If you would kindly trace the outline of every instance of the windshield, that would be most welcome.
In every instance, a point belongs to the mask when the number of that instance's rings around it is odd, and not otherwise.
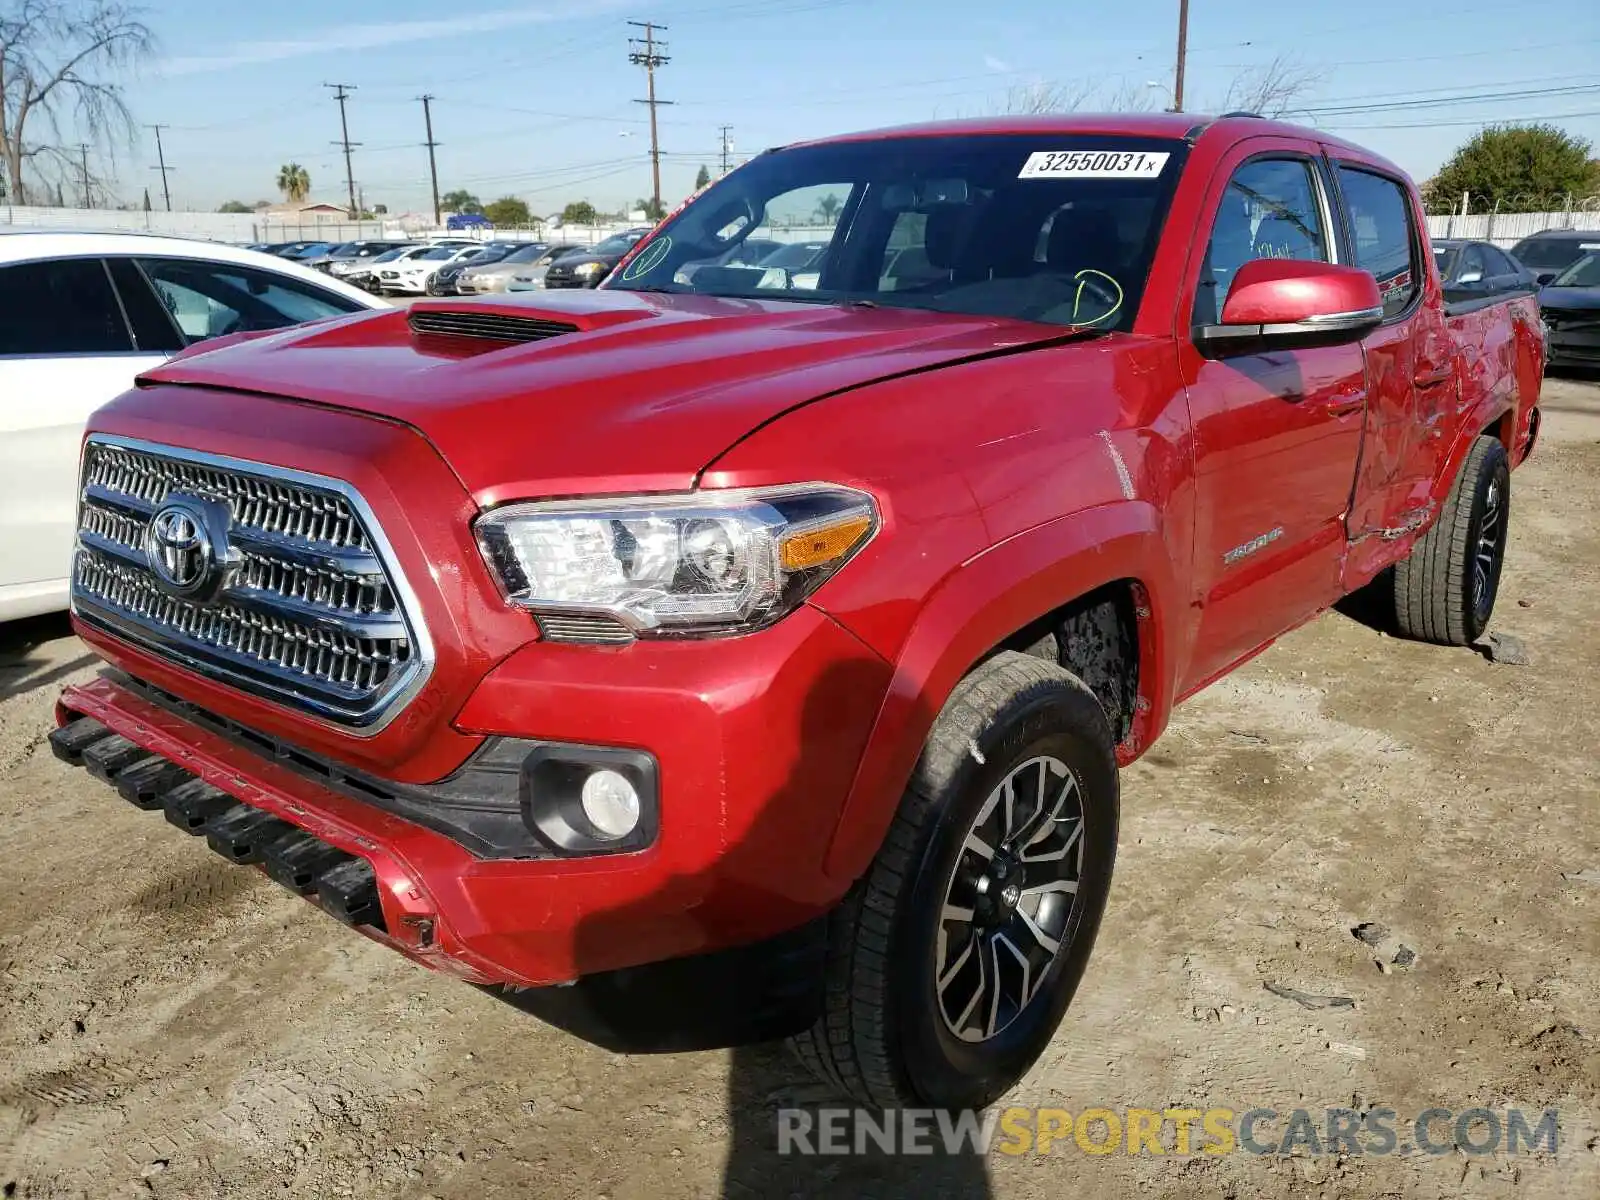
[[[855,302],[1115,329],[1131,328],[1186,147],[1179,140],[1080,134],[1027,133],[878,139],[797,147],[758,156],[692,201],[605,287],[823,303]],[[821,244],[810,270],[738,262],[731,251],[748,238],[770,239],[779,234]]]
[[[393,261],[405,253],[405,248],[394,248],[376,256],[371,260],[375,263],[381,263]]]
[[[792,270],[798,270],[812,264],[826,247],[825,243],[807,242],[780,247],[759,260],[762,267],[780,267]]]
[[[541,244],[535,243],[517,248],[506,255],[503,261],[508,264],[526,263],[535,261],[546,253],[547,247]]]
[[[461,248],[453,246],[443,246],[430,249],[416,256],[419,260],[441,260],[450,258],[459,253]]]
[[[1549,286],[1574,287],[1600,287],[1600,253],[1589,252],[1552,280]]]
[[[598,256],[619,255],[625,253],[642,238],[644,234],[634,233],[615,234],[592,247],[590,253]]]
[[[1566,267],[1592,247],[1583,245],[1577,238],[1532,238],[1518,244],[1512,251],[1513,256],[1529,268],[1537,270],[1557,269]],[[1599,235],[1595,241],[1600,242]]]

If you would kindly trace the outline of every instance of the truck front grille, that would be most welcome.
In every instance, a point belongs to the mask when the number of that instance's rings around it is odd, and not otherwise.
[[[431,664],[424,630],[402,600],[407,593],[374,520],[353,488],[338,480],[95,434],[85,443],[78,535],[72,582],[73,605],[80,618],[207,676],[359,731],[375,731],[416,692]]]

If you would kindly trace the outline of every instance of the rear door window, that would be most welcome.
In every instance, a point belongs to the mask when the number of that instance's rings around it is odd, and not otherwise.
[[[136,348],[104,264],[98,257],[21,263],[0,267],[0,356],[95,355],[130,353]]]
[[[1386,321],[1406,311],[1420,292],[1420,253],[1407,189],[1397,180],[1363,169],[1341,164],[1337,172],[1349,221],[1355,264],[1373,274],[1380,288]]]
[[[299,281],[260,270],[227,264],[175,259],[142,259],[140,265],[187,340],[192,342],[238,332],[272,330],[307,321],[363,311],[361,303]]]

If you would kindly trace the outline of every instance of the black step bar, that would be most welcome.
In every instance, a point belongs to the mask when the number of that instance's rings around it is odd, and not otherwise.
[[[141,810],[162,812],[169,822],[195,836],[204,836],[209,846],[234,864],[260,864],[269,877],[302,897],[315,897],[324,909],[346,924],[386,931],[372,864],[324,842],[284,820],[245,803],[202,780],[178,764],[154,754],[92,718],[79,717],[49,734],[51,751],[66,764],[84,767]]]

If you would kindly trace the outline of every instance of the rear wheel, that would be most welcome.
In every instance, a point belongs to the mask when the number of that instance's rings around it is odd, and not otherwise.
[[[1507,453],[1498,439],[1484,435],[1475,439],[1436,523],[1394,571],[1394,604],[1398,630],[1408,637],[1448,645],[1467,645],[1481,637],[1492,615],[1502,571],[1510,511],[1510,477]]]
[[[1048,1045],[1082,976],[1109,892],[1117,836],[1118,784],[1110,726],[1092,691],[1058,665],[1007,651],[982,664],[963,680],[941,712],[877,859],[832,919],[824,1015],[795,1045],[815,1072],[864,1104],[961,1108],[985,1105],[1015,1084]]]

